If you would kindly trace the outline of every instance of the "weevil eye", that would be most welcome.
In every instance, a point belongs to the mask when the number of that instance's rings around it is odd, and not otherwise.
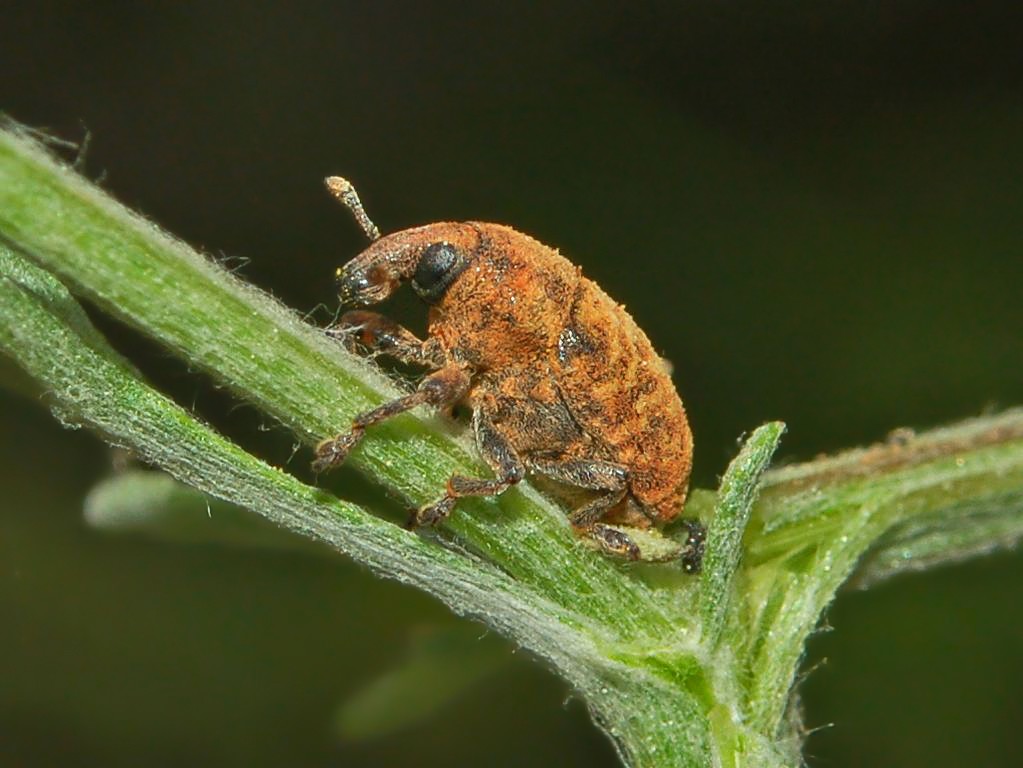
[[[455,247],[445,242],[430,244],[422,253],[412,280],[412,287],[423,300],[429,303],[436,303],[442,298],[446,290],[468,265],[466,260]]]

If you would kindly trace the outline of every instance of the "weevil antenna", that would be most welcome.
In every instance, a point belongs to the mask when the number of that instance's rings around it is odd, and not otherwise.
[[[329,192],[350,211],[360,227],[371,242],[380,239],[381,235],[380,231],[368,216],[354,187],[347,179],[339,176],[332,176],[325,179],[325,183]]]

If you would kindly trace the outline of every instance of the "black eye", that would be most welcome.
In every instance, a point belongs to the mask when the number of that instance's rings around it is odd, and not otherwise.
[[[435,303],[441,299],[445,291],[466,267],[467,262],[455,247],[445,242],[431,244],[425,249],[420,258],[412,283],[413,288],[426,302]]]

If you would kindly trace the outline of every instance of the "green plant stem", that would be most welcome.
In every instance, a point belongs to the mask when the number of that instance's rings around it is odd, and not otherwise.
[[[211,431],[143,383],[130,365],[113,354],[51,272],[76,293],[152,337],[311,443],[342,428],[355,413],[397,394],[393,385],[366,363],[345,353],[285,308],[128,211],[15,131],[0,132],[0,235],[46,271],[5,250],[0,273],[0,340],[5,351],[42,386],[64,422],[85,423],[201,490],[328,543],[382,573],[435,594],[459,613],[475,616],[548,661],[579,692],[631,765],[792,765],[798,763],[799,727],[788,707],[802,647],[834,593],[862,560],[869,580],[1015,543],[1023,532],[1023,414],[1011,412],[868,450],[765,473],[754,505],[760,474],[777,439],[777,424],[751,442],[721,495],[722,524],[711,523],[709,588],[669,566],[622,566],[579,545],[557,507],[525,485],[492,501],[462,505],[440,537],[412,535],[258,460]],[[451,471],[481,471],[473,451],[447,422],[416,412],[375,429],[351,459],[359,468],[412,505],[432,500]],[[686,512],[709,518],[715,495],[695,490]]]
[[[753,653],[750,659],[752,683],[748,691],[749,711],[758,728],[774,729],[781,725],[787,698],[780,695],[776,686],[795,676],[801,655],[800,649],[771,647],[771,639],[790,633],[805,637],[813,630],[821,613],[812,607],[830,598],[863,558],[868,581],[1001,547],[1014,545],[1023,535],[1023,468],[1019,451],[1023,440],[1023,411],[1011,411],[805,464],[774,471],[766,476],[754,528],[748,540],[746,583],[754,609],[751,615]],[[906,538],[925,544],[919,551],[906,547]]]
[[[733,592],[732,584],[742,553],[742,541],[759,487],[761,477],[767,468],[784,431],[784,425],[778,421],[760,426],[732,462],[722,479],[714,515],[708,531],[702,579],[703,627],[705,641],[712,645],[717,643],[726,620]]]

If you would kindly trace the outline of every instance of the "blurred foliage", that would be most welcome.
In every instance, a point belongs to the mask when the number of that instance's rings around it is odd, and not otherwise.
[[[336,713],[337,734],[346,741],[356,741],[390,736],[443,715],[443,708],[462,694],[486,680],[488,685],[499,686],[505,682],[488,680],[508,665],[512,658],[500,642],[490,639],[479,628],[467,625],[425,628],[415,634],[402,660],[396,660],[393,668],[350,697]]]
[[[272,550],[295,551],[332,556],[331,550],[316,542],[312,542],[274,525],[250,511],[216,498],[211,498],[200,491],[177,481],[164,472],[116,466],[124,460],[114,451],[115,472],[90,490],[83,503],[83,513],[86,523],[97,529],[120,533],[136,533],[158,540],[186,544],[214,544]]]
[[[362,245],[357,230],[322,192],[320,177],[339,171],[356,180],[372,216],[386,229],[444,218],[506,221],[560,248],[629,308],[672,362],[697,435],[697,485],[714,485],[742,428],[774,417],[789,423],[785,452],[798,456],[879,438],[891,427],[928,425],[1023,401],[1023,271],[1021,226],[1023,93],[1018,5],[905,1],[892,3],[670,4],[544,4],[542,9],[450,4],[313,4],[294,14],[269,3],[120,8],[54,2],[9,8],[0,35],[0,106],[16,118],[72,138],[93,137],[83,165],[121,199],[216,257],[245,257],[244,275],[298,307],[333,312],[331,272]],[[162,544],[100,536],[82,524],[82,499],[109,467],[107,450],[88,434],[69,434],[17,396],[3,394],[0,468],[4,502],[0,522],[0,762],[33,765],[79,760],[115,764],[473,764],[614,765],[612,750],[552,678],[528,662],[464,694],[438,716],[396,738],[339,745],[330,731],[333,707],[399,662],[411,626],[445,621],[445,612],[425,598],[330,559]],[[809,739],[811,764],[1023,764],[1013,727],[1022,719],[1023,618],[1014,610],[1023,564],[1018,555],[991,558],[838,599],[808,664],[827,658],[804,687],[809,725],[836,724]],[[225,431],[285,463],[292,442],[143,340],[99,321],[153,381]],[[421,310],[409,300],[395,309],[421,325]],[[774,295],[773,322],[764,324],[763,294]]]

